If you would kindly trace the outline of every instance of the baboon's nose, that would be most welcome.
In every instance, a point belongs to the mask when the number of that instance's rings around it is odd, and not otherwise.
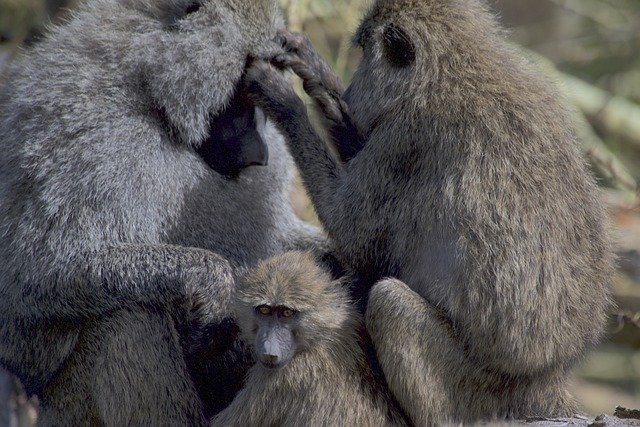
[[[269,163],[269,155],[268,146],[264,143],[256,147],[247,160],[247,166],[267,166]]]

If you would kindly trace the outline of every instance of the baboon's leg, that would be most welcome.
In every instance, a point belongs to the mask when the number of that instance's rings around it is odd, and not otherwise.
[[[445,381],[455,381],[454,366],[449,370],[453,376],[443,377],[444,365],[451,362],[451,352],[456,346],[447,331],[448,325],[438,319],[437,312],[421,297],[398,280],[383,280],[372,287],[366,313],[366,325],[375,347],[377,356],[391,391],[415,425],[431,425],[438,422],[446,421],[446,414],[451,414],[455,404],[448,395]]]
[[[566,390],[566,374],[554,372],[531,375],[516,375],[505,373],[485,364],[464,346],[449,319],[441,312],[399,280],[383,280],[372,287],[366,314],[366,324],[379,361],[390,389],[400,404],[416,425],[424,425],[479,420],[502,419],[517,416],[572,416],[576,413],[573,400]]]
[[[46,390],[44,398],[43,424],[66,425],[83,425],[99,423],[110,426],[139,425],[167,426],[204,424],[200,402],[187,370],[179,337],[173,322],[169,315],[161,313],[153,313],[140,307],[139,311],[120,311],[89,324],[81,335],[78,346],[58,379]]]

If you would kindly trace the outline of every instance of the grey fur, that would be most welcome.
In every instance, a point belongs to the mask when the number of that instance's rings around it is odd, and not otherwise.
[[[15,381],[12,375],[3,368],[0,372],[0,425],[5,426],[13,426],[17,425],[17,414],[15,402],[16,394],[15,385]]]
[[[290,53],[274,60],[293,67],[324,114],[337,145],[352,142],[362,148],[347,164],[336,159],[313,130],[301,101],[278,71],[265,62],[256,62],[248,72],[248,84],[256,100],[283,130],[322,223],[340,254],[355,271],[372,282],[391,276],[403,281],[385,280],[372,288],[365,320],[391,390],[417,425],[513,417],[573,415],[577,407],[565,388],[570,370],[602,336],[607,312],[613,261],[610,234],[598,190],[577,148],[569,119],[557,91],[505,42],[491,13],[478,0],[377,0],[364,19],[355,39],[365,47],[362,61],[342,99],[340,89],[299,36],[285,34],[284,41]],[[344,136],[345,122],[353,119],[357,132]]]
[[[246,342],[254,347],[259,321],[256,309],[261,306],[291,310],[297,314],[290,320],[295,341],[293,360],[279,369],[269,369],[257,363],[249,372],[245,388],[239,392],[232,404],[213,419],[212,426],[377,426],[402,423],[402,419],[396,411],[384,386],[377,381],[365,356],[364,327],[362,317],[350,303],[347,290],[338,282],[332,282],[328,273],[319,268],[310,254],[303,252],[290,252],[260,263],[239,285],[234,307],[235,314]]]
[[[292,163],[280,135],[270,123],[264,133],[273,159],[268,167],[247,168],[236,180],[226,180],[209,169],[193,150],[208,135],[209,118],[223,109],[239,83],[248,58],[272,54],[279,49],[271,41],[282,22],[274,0],[203,0],[200,11],[184,15],[192,0],[89,0],[64,24],[51,29],[46,38],[11,65],[0,99],[0,363],[18,375],[30,391],[41,395],[41,423],[79,425],[98,421],[111,425],[136,424],[171,425],[202,422],[201,406],[187,373],[183,353],[185,324],[212,324],[229,315],[228,304],[234,285],[233,275],[258,261],[287,249],[314,244],[316,231],[297,220],[288,203]]]

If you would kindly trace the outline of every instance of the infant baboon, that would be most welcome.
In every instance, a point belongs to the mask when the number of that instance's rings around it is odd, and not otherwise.
[[[380,0],[374,3],[354,37],[363,50],[363,59],[344,95],[338,80],[301,36],[282,34],[289,53],[275,58],[276,63],[289,66],[304,79],[305,87],[320,106],[331,134],[345,163],[335,158],[311,126],[304,106],[281,74],[270,63],[255,62],[246,76],[251,95],[284,132],[321,221],[343,259],[370,283],[391,276],[371,289],[365,320],[391,391],[416,425],[509,417],[571,415],[576,407],[565,386],[569,371],[601,337],[609,301],[608,287],[612,274],[612,251],[605,213],[594,182],[577,148],[569,119],[555,89],[507,44],[487,7],[480,0]]]
[[[62,25],[52,28],[47,36],[10,66],[0,100],[0,363],[19,376],[29,391],[40,396],[42,424],[179,425],[203,423],[202,408],[186,366],[185,351],[196,334],[228,317],[234,275],[259,261],[288,249],[314,243],[313,231],[296,218],[289,204],[292,163],[280,135],[242,94],[240,82],[248,60],[282,50],[272,40],[282,22],[275,0],[88,0]],[[241,373],[233,385],[226,387],[219,403],[230,402],[243,377]],[[266,144],[272,155],[268,166],[246,167],[266,163]]]
[[[373,372],[366,357],[365,332],[362,318],[350,303],[347,289],[338,282],[332,282],[329,274],[320,268],[308,252],[289,252],[261,263],[239,284],[234,311],[243,336],[252,349],[257,362],[249,371],[245,387],[237,395],[231,405],[213,419],[213,426],[377,426],[389,424],[405,424],[402,417],[391,400],[385,386]]]

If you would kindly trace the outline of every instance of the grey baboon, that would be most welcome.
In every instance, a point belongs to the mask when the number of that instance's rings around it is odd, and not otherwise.
[[[274,0],[89,0],[62,25],[52,28],[46,37],[10,66],[0,100],[0,363],[19,376],[29,392],[40,396],[43,424],[178,425],[202,423],[202,406],[189,375],[184,353],[202,329],[213,327],[229,314],[227,307],[237,273],[263,259],[289,249],[313,245],[316,231],[297,220],[288,204],[292,163],[280,135],[243,96],[240,81],[249,58],[273,54],[281,48],[271,42],[282,22]],[[235,384],[224,384],[219,404],[230,402],[243,381],[241,372]],[[214,349],[224,356],[226,347],[238,348],[227,335]],[[266,163],[267,146],[272,155],[268,166],[246,167]],[[223,369],[235,362],[225,356]],[[225,383],[230,379],[226,372],[221,374]]]
[[[305,87],[320,106],[339,152],[353,158],[341,163],[315,133],[303,105],[281,73],[268,62],[256,61],[245,76],[251,95],[284,132],[321,221],[342,258],[369,283],[391,276],[371,289],[365,322],[391,390],[416,425],[511,417],[574,414],[575,404],[565,387],[569,371],[601,337],[609,300],[612,260],[610,237],[598,192],[575,143],[571,126],[556,90],[505,42],[493,17],[480,0],[379,0],[370,8],[354,39],[363,48],[363,59],[345,93],[302,36],[282,34],[288,54],[275,57],[275,62],[290,67],[304,79]]]
[[[290,252],[262,262],[241,281],[236,294],[234,312],[243,336],[254,352],[256,363],[249,371],[245,387],[238,393],[232,404],[213,419],[213,426],[248,426],[267,425],[290,426],[377,426],[389,424],[403,424],[404,420],[388,394],[386,386],[373,372],[366,355],[366,337],[362,317],[349,300],[348,290],[338,281],[331,281],[330,275],[316,264],[313,257],[307,252]]]

